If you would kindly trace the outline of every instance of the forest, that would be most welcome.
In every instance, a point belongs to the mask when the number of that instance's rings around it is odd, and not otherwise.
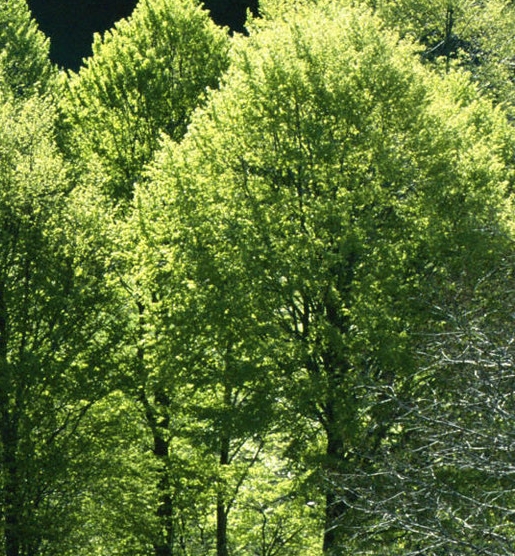
[[[1,0],[0,5],[0,556],[498,556],[515,554],[515,210],[515,3],[507,0],[261,0],[258,17],[248,13],[245,35],[217,26],[196,0],[140,0],[132,14],[94,38],[92,53],[77,70],[65,70],[51,61],[49,40],[38,27],[25,0]]]

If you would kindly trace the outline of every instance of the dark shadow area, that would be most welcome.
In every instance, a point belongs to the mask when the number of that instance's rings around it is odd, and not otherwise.
[[[250,10],[254,15],[258,15],[258,0],[204,0],[203,4],[209,11],[214,22],[222,26],[228,26],[232,32],[244,32],[244,27],[246,19],[247,10]]]
[[[51,39],[51,47],[50,54],[52,61],[62,67],[78,71],[84,57],[91,55],[93,35],[96,31],[101,33],[112,27],[117,20],[129,16],[137,4],[137,0],[27,0],[30,9],[40,28]],[[258,7],[258,0],[206,0],[204,4],[217,24],[227,26],[233,31],[238,32],[244,31],[247,8],[257,15]]]
[[[84,57],[91,55],[91,46],[94,32],[103,32],[111,27],[117,20],[130,15],[138,0],[28,0],[29,7],[40,28],[51,40],[50,59],[60,66],[74,70],[78,69]]]

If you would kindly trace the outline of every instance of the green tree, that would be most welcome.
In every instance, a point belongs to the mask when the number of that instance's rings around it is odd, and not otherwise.
[[[67,92],[62,104],[66,148],[75,161],[81,161],[86,170],[98,175],[98,180],[106,193],[115,201],[131,198],[134,183],[140,179],[142,168],[152,157],[163,132],[178,141],[185,132],[192,111],[201,101],[207,87],[215,87],[220,74],[227,66],[228,39],[226,33],[214,25],[206,12],[191,0],[143,0],[138,5],[130,18],[120,21],[102,37],[96,35],[92,55],[78,74],[72,74],[67,83]]]
[[[4,0],[0,6],[0,69],[2,76],[0,88],[9,90],[17,96],[26,97],[43,93],[47,90],[54,74],[49,58],[49,42],[38,28],[30,13],[27,3],[23,0]]]
[[[134,269],[136,239],[131,228],[131,207],[129,203],[134,185],[141,177],[144,166],[152,157],[163,133],[178,142],[186,131],[191,112],[201,102],[208,87],[216,87],[220,74],[227,68],[229,41],[226,32],[216,27],[205,12],[196,3],[185,0],[141,1],[130,18],[116,24],[113,30],[95,38],[92,56],[78,74],[71,74],[64,84],[65,92],[61,106],[62,124],[60,139],[65,152],[76,168],[81,180],[104,192],[108,204],[121,203],[127,211],[114,217],[112,231],[119,237],[116,248],[109,255],[108,281],[119,297],[119,306],[123,314],[121,326],[125,327],[124,348],[120,352],[120,367],[127,377],[121,388],[140,408],[150,436],[151,451],[159,471],[149,480],[154,481],[156,504],[148,510],[158,520],[151,543],[155,555],[171,554],[182,549],[186,537],[184,523],[202,522],[190,497],[182,491],[179,475],[170,472],[171,458],[187,473],[198,459],[187,457],[185,450],[170,451],[168,424],[179,419],[175,399],[176,392],[163,387],[154,368],[160,366],[153,349],[155,332],[150,317],[150,308],[155,300],[155,287],[142,279]],[[202,533],[195,535],[195,546],[203,546]]]
[[[391,442],[398,406],[368,394],[367,384],[381,384],[408,397],[417,368],[416,350],[422,333],[440,324],[432,309],[441,300],[468,288],[494,262],[506,243],[500,216],[503,209],[509,152],[508,127],[500,112],[481,99],[464,74],[452,72],[442,78],[425,69],[417,60],[414,49],[383,29],[380,21],[368,12],[319,1],[316,6],[274,7],[274,18],[252,26],[250,39],[236,43],[232,65],[221,91],[212,93],[207,108],[197,113],[182,144],[166,143],[152,170],[150,186],[139,190],[138,203],[161,206],[145,224],[150,238],[146,244],[155,254],[151,268],[176,264],[176,256],[186,237],[222,276],[238,275],[237,286],[228,280],[228,291],[218,290],[218,298],[225,298],[231,311],[233,287],[240,288],[237,298],[248,297],[250,314],[237,320],[240,338],[254,337],[259,323],[263,340],[273,346],[277,376],[282,378],[281,404],[316,428],[324,446],[312,468],[319,468],[319,487],[325,494],[324,554],[354,553],[350,540],[355,528],[363,527],[362,514],[353,510],[356,500],[352,484],[341,486],[337,478],[354,469],[374,469],[377,450]],[[175,311],[173,288],[160,302],[166,311]],[[213,286],[208,276],[194,286],[205,296]],[[203,331],[207,338],[217,336],[210,325]]]
[[[490,95],[498,102],[506,104],[513,110],[514,95],[513,50],[511,38],[515,27],[515,9],[512,2],[504,0],[452,0],[422,1],[404,0],[400,1],[381,0],[365,2],[372,6],[385,22],[387,26],[396,30],[404,37],[408,36],[422,46],[422,58],[438,64],[443,61],[443,66],[448,69],[452,63],[468,70],[484,94]]]
[[[92,404],[107,390],[112,355],[108,347],[116,332],[116,314],[107,307],[108,292],[100,287],[104,271],[102,224],[102,212],[81,191],[70,186],[66,167],[54,141],[56,115],[50,101],[34,98],[21,100],[2,94],[0,105],[0,284],[0,551],[6,556],[29,556],[37,554],[53,554],[75,523],[69,511],[81,489],[80,474],[71,472],[76,454],[82,450],[76,439],[76,432]]]
[[[137,252],[126,254],[135,279],[131,288],[141,308],[141,343],[148,348],[139,350],[140,369],[138,374],[142,403],[146,406],[160,456],[168,468],[167,487],[171,493],[166,503],[170,529],[167,542],[171,552],[182,528],[176,518],[196,506],[205,517],[205,527],[211,539],[215,538],[217,555],[229,554],[229,516],[252,467],[259,460],[265,444],[264,439],[273,419],[273,369],[272,347],[263,341],[264,335],[254,298],[247,295],[250,285],[244,270],[236,264],[229,268],[225,260],[215,261],[210,245],[199,238],[194,238],[178,218],[174,223],[176,248],[171,248],[174,256],[168,260],[156,242],[157,235],[166,243],[171,220],[153,226],[149,224],[162,215],[161,197],[149,197],[144,206],[140,202],[128,226],[134,237],[127,244],[138,244]],[[193,552],[191,531],[181,535]],[[185,485],[193,494],[188,500],[184,498]],[[171,485],[183,476],[178,489]],[[211,497],[217,502],[205,504]],[[217,516],[213,521],[208,518],[209,514]]]

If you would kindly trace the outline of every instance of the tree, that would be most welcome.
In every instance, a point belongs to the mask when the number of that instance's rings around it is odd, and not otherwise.
[[[513,108],[514,95],[513,86],[513,56],[511,44],[511,38],[515,24],[515,10],[512,2],[501,0],[489,0],[485,2],[474,0],[461,0],[424,2],[408,0],[397,2],[387,0],[377,2],[369,1],[365,3],[371,5],[385,22],[387,26],[396,30],[403,36],[409,36],[422,46],[422,59],[438,65],[443,61],[444,68],[449,68],[452,63],[468,70],[484,94],[491,96],[496,102],[503,103],[510,112]]]
[[[194,487],[193,494],[186,502],[189,509],[213,497],[217,503],[208,503],[199,513],[216,515],[214,531],[208,524],[205,528],[215,537],[217,555],[222,556],[229,554],[229,515],[235,506],[236,500],[253,466],[258,462],[266,444],[265,438],[273,422],[273,399],[272,346],[263,342],[264,337],[254,298],[247,295],[249,286],[245,272],[236,264],[230,267],[213,259],[210,246],[191,236],[190,231],[177,220],[173,222],[178,248],[169,260],[155,241],[158,235],[166,243],[171,220],[151,225],[160,218],[163,202],[149,191],[149,196],[144,205],[137,199],[136,210],[128,226],[138,247],[128,257],[137,280],[143,326],[141,342],[150,348],[141,351],[140,387],[143,392],[163,460],[168,468],[168,482],[180,481],[181,489],[168,487],[171,494],[167,504],[170,520],[169,547],[178,536],[177,512],[184,514],[188,507],[183,509],[185,485],[204,484],[200,489]],[[191,546],[192,533],[183,534],[186,546]],[[242,330],[250,332],[242,337]]]
[[[80,160],[86,169],[94,174],[109,197],[114,201],[130,199],[134,183],[140,179],[142,168],[152,157],[163,132],[178,141],[185,132],[191,112],[201,101],[207,87],[215,87],[220,74],[227,66],[228,41],[225,32],[217,28],[205,11],[189,0],[145,0],[139,3],[132,16],[117,23],[112,31],[106,32],[103,37],[95,36],[92,55],[78,74],[72,74],[67,84],[68,92],[62,105],[66,148],[75,160]]]
[[[509,154],[508,127],[501,114],[480,98],[463,74],[451,71],[441,78],[417,63],[414,49],[386,30],[368,11],[321,2],[314,6],[272,6],[274,18],[252,25],[250,39],[236,43],[233,63],[221,90],[211,94],[207,107],[196,114],[186,139],[178,146],[168,141],[153,167],[148,191],[141,186],[137,199],[143,205],[160,204],[152,220],[144,223],[150,237],[146,244],[153,251],[152,272],[159,278],[159,268],[176,265],[176,254],[185,237],[224,276],[238,268],[239,297],[251,299],[248,318],[238,320],[240,338],[255,337],[255,325],[260,322],[262,338],[274,347],[276,372],[284,385],[279,395],[290,410],[316,427],[325,447],[319,455],[319,488],[325,492],[324,554],[352,553],[352,530],[364,525],[354,507],[353,484],[335,489],[335,479],[355,469],[374,470],[374,455],[391,440],[399,407],[385,399],[368,397],[365,386],[372,383],[399,391],[408,398],[417,369],[416,351],[419,335],[440,323],[431,309],[439,300],[467,287],[506,250],[506,234],[501,223]],[[164,311],[172,311],[175,289],[159,300]],[[207,279],[194,284],[206,297],[213,283]],[[222,299],[234,301],[230,290],[217,292]],[[212,328],[205,328],[206,338],[213,337]]]
[[[181,550],[183,523],[191,513],[196,518],[190,499],[183,503],[184,493],[179,493],[178,500],[172,497],[178,480],[170,471],[171,459],[181,460],[183,451],[172,454],[169,447],[170,435],[168,429],[176,403],[155,372],[157,362],[153,348],[155,331],[150,315],[155,296],[155,286],[144,281],[134,269],[136,240],[132,227],[130,200],[134,184],[141,179],[144,166],[152,157],[163,133],[179,142],[186,130],[191,112],[203,99],[207,87],[217,87],[218,78],[228,63],[228,35],[211,22],[207,13],[195,3],[184,0],[157,0],[141,2],[129,19],[120,22],[102,38],[96,37],[93,47],[94,54],[78,74],[71,74],[67,84],[68,89],[62,104],[62,144],[69,157],[78,166],[81,179],[102,190],[109,205],[121,204],[125,211],[113,217],[113,231],[120,238],[109,257],[109,278],[120,299],[126,333],[121,366],[126,374],[123,391],[139,404],[150,434],[154,459],[158,462],[159,472],[152,477],[157,483],[155,512],[158,524],[152,543],[155,555],[171,554]]]
[[[0,551],[7,556],[25,556],[53,553],[75,524],[72,507],[81,489],[80,474],[71,472],[82,447],[77,442],[77,430],[94,401],[105,393],[109,383],[107,378],[113,371],[111,346],[117,331],[115,324],[116,314],[109,305],[109,293],[101,287],[104,270],[102,226],[102,217],[95,203],[69,184],[66,166],[59,154],[54,138],[56,113],[49,101],[35,97],[22,100],[2,94],[0,98],[0,223],[0,533]]]
[[[472,554],[499,555],[513,552],[513,466],[509,454],[513,439],[510,424],[513,413],[513,340],[509,325],[513,317],[509,313],[513,278],[509,261],[484,277],[468,300],[460,306],[447,304],[439,309],[445,325],[426,339],[414,390],[410,399],[404,399],[394,390],[383,390],[380,395],[400,408],[396,424],[396,434],[378,455],[375,473],[381,477],[382,489],[373,488],[369,474],[360,470],[340,478],[342,484],[352,482],[359,494],[355,510],[374,517],[371,526],[354,531],[359,554],[388,547],[394,554]],[[369,386],[378,395],[376,385]]]
[[[0,66],[3,79],[0,88],[6,88],[17,96],[25,97],[46,92],[54,75],[49,58],[49,42],[39,30],[35,22],[32,18],[26,2],[22,0],[5,0],[0,7]]]

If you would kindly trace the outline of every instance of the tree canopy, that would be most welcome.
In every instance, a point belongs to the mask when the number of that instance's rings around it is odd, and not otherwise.
[[[367,384],[375,383],[410,395],[421,335],[442,325],[434,306],[457,290],[470,290],[507,251],[509,233],[504,221],[509,173],[509,127],[502,113],[480,97],[465,75],[455,71],[441,77],[415,61],[414,49],[383,28],[381,21],[365,10],[319,3],[317,7],[298,7],[281,19],[255,24],[248,39],[238,44],[221,91],[212,93],[206,109],[197,111],[185,140],[179,146],[169,140],[150,171],[149,185],[140,187],[138,201],[146,248],[157,252],[149,261],[152,284],[166,283],[164,292],[177,315],[173,275],[188,260],[179,296],[189,279],[195,292],[188,295],[200,323],[206,310],[206,342],[214,349],[215,327],[220,322],[227,333],[229,322],[213,315],[214,305],[199,307],[195,301],[198,291],[213,295],[229,318],[242,299],[247,299],[248,318],[237,315],[239,343],[258,337],[274,348],[273,372],[288,384],[280,389],[291,411],[316,424],[321,435],[320,488],[326,491],[325,554],[341,554],[354,527],[358,526],[350,503],[335,493],[332,484],[350,469],[374,466],[374,452],[400,435],[394,426],[397,408],[363,394]],[[162,342],[173,342],[173,333],[162,335]],[[173,330],[183,327],[171,315]],[[195,331],[195,343],[201,341],[202,331]],[[159,306],[168,306],[164,296]]]
[[[96,35],[93,47],[94,54],[80,71],[69,79],[63,109],[70,135],[66,144],[72,151],[74,157],[90,167],[96,166],[105,190],[113,199],[130,199],[134,183],[139,180],[142,167],[151,160],[161,134],[166,133],[176,141],[184,134],[191,113],[201,100],[206,88],[216,86],[218,79],[227,66],[227,37],[209,18],[207,13],[190,0],[160,0],[156,2],[142,0],[129,18],[118,22],[113,29],[102,36]]]
[[[6,48],[0,57],[0,539],[0,556],[72,555],[167,556],[416,554],[497,555],[513,553],[513,466],[511,460],[513,401],[513,144],[511,49],[513,7],[508,2],[375,2],[262,0],[259,18],[249,19],[246,36],[232,36],[215,26],[202,8],[191,0],[145,0],[113,30],[95,39],[93,55],[78,73],[58,72],[48,60],[48,46],[22,3],[10,0],[0,11],[9,23],[0,29]]]
[[[2,77],[0,84],[2,90],[6,87],[18,96],[30,96],[31,94],[44,92],[52,74],[50,62],[48,58],[49,48],[49,42],[39,30],[31,15],[26,3],[20,0],[5,0],[0,7],[0,70]]]

